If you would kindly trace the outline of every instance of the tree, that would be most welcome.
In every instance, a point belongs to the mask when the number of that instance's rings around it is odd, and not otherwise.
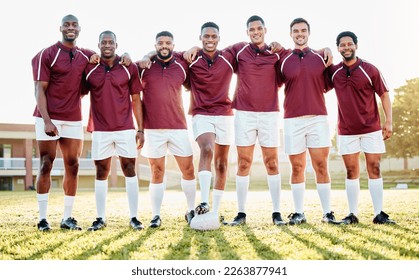
[[[407,80],[407,84],[395,89],[396,93],[392,107],[393,117],[393,135],[391,139],[386,141],[387,156],[390,156],[398,158],[404,158],[404,168],[408,170],[407,159],[412,157],[419,156],[419,108],[419,78],[414,78],[416,79]]]

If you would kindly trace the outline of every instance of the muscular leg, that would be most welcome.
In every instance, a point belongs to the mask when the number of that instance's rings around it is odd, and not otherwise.
[[[186,157],[174,156],[177,162],[180,170],[182,174],[181,186],[184,193],[186,197],[187,201],[188,212],[194,210],[195,201],[196,193],[196,182],[194,174],[193,157],[191,156]]]
[[[272,148],[262,147],[262,153],[264,162],[267,172],[267,181],[271,197],[273,209],[273,213],[280,212],[280,202],[281,182],[281,178],[279,173],[278,160],[278,148]]]
[[[357,153],[344,155],[342,156],[346,169],[347,173],[347,177],[345,181],[345,186],[348,202],[349,208],[349,212],[354,214],[356,217],[358,214],[358,205],[360,189],[360,183],[359,179],[360,175],[359,158],[359,152]]]
[[[218,213],[221,201],[224,191],[227,177],[228,167],[228,156],[230,145],[221,145],[215,144],[215,154],[214,158],[215,172],[216,172],[213,193],[213,212]]]
[[[212,177],[211,168],[211,163],[214,155],[215,143],[215,133],[204,133],[199,136],[196,140],[200,148],[200,155],[198,173],[201,197],[201,202],[209,203],[209,197],[211,181]],[[198,213],[201,212],[198,208]]]
[[[39,220],[46,219],[47,217],[48,195],[51,185],[51,179],[50,175],[54,160],[56,156],[57,141],[38,141],[38,145],[40,156],[40,166],[37,177],[36,181],[37,197],[39,212]]]
[[[329,213],[331,212],[330,199],[331,188],[329,171],[328,170],[328,164],[329,146],[324,148],[309,148],[310,158],[311,156],[312,165],[316,175],[316,181],[318,194],[321,201],[322,208],[323,210],[323,214]]]
[[[289,159],[291,164],[292,171],[291,172],[291,187],[294,204],[295,212],[300,214],[304,212],[304,204],[305,182],[305,178],[306,156],[306,152],[295,155],[289,155]]]
[[[102,218],[106,222],[106,200],[108,189],[108,176],[110,171],[111,161],[111,157],[101,160],[95,160],[96,171],[95,188],[95,198],[96,202],[97,218]]]
[[[371,154],[365,153],[367,170],[369,179],[368,181],[368,185],[370,193],[373,203],[374,211],[375,215],[379,215],[383,208],[383,181],[381,177],[380,166],[381,154]]]
[[[130,218],[137,218],[138,204],[139,186],[138,179],[136,175],[136,169],[135,171],[136,163],[136,158],[128,158],[120,157],[121,168],[125,176],[125,184],[127,195],[129,207],[130,214]]]
[[[160,211],[165,189],[164,182],[163,182],[165,170],[165,157],[159,158],[148,158],[151,170],[152,176],[149,186],[150,198],[151,198],[152,214],[153,217],[157,215],[160,216]]]

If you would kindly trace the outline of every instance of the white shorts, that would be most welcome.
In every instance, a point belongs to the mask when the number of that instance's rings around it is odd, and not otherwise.
[[[169,153],[175,156],[187,157],[193,155],[192,146],[189,137],[188,131],[185,129],[145,129],[144,131],[145,139],[144,146],[141,153],[144,157],[151,158],[160,158],[165,156]]]
[[[373,132],[364,134],[354,135],[338,135],[338,153],[341,155],[353,154],[356,153],[361,152],[373,154],[378,154],[385,153],[386,149],[381,130]]]
[[[279,112],[261,112],[241,111],[237,110],[235,114],[235,142],[236,146],[251,146],[255,144],[257,138],[261,147],[279,147]]]
[[[308,148],[322,148],[331,146],[330,131],[327,116],[322,115],[320,116],[315,116],[291,118],[284,119],[284,143],[285,153],[289,155],[295,155],[304,152]]]
[[[57,127],[58,132],[58,136],[49,136],[45,133],[45,129],[44,120],[39,117],[35,117],[35,124],[36,140],[44,141],[47,140],[56,140],[60,138],[65,138],[78,139],[83,140],[84,135],[82,121],[69,121],[55,120],[51,120],[53,124]]]
[[[136,143],[136,132],[134,129],[118,131],[96,131],[92,132],[92,160],[101,160],[117,155],[126,158],[137,158],[138,153]]]
[[[222,145],[232,145],[233,143],[232,137],[233,133],[233,116],[218,116],[200,115],[196,115],[192,117],[193,136],[195,140],[201,135],[205,133],[215,133],[215,143]]]

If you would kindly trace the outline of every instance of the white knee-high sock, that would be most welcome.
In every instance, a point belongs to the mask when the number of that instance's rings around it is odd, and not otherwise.
[[[280,202],[281,182],[281,178],[280,174],[276,174],[278,175],[267,175],[267,181],[271,197],[273,209],[273,212],[280,212]]]
[[[247,199],[248,189],[249,189],[250,177],[248,176],[242,176],[236,175],[236,190],[238,205],[238,212],[246,213],[245,207]]]
[[[71,217],[74,203],[75,197],[76,196],[70,196],[64,195],[64,207],[63,220],[65,220]]]
[[[353,213],[356,217],[358,214],[358,205],[360,189],[360,183],[359,178],[357,179],[346,179],[345,182],[346,193],[348,202],[349,209],[350,213]]]
[[[137,176],[133,176],[135,177],[125,177],[125,183],[128,201],[129,206],[130,218],[137,217],[138,207],[138,206],[139,185]]]
[[[321,203],[323,211],[323,215],[324,214],[331,212],[330,201],[331,187],[331,183],[317,183],[317,190]]]
[[[159,215],[160,217],[160,211],[164,195],[165,185],[164,183],[155,184],[150,182],[149,186],[149,190],[151,201],[152,213],[152,217]]]
[[[184,193],[186,197],[187,203],[188,211],[190,211],[194,210],[195,206],[196,192],[196,179],[189,180],[181,179],[181,186]]]
[[[295,184],[291,184],[291,188],[294,204],[295,212],[298,213],[304,213],[304,200],[305,186],[305,182],[301,183]]]
[[[204,170],[203,171],[199,171],[198,174],[200,189],[201,198],[201,202],[204,202],[209,203],[209,198],[210,188],[211,184],[212,174],[210,171]]]
[[[49,197],[49,193],[42,194],[38,194],[37,192],[37,197],[39,212],[39,220],[46,219],[47,219],[47,210]]]
[[[212,198],[213,196],[212,202],[213,206],[212,207],[212,212],[213,212],[218,214],[223,194],[224,194],[224,190],[213,189]]]
[[[375,215],[377,215],[382,211],[383,207],[383,181],[382,177],[377,179],[369,179],[368,181],[368,185],[373,204],[374,211]]]
[[[96,202],[97,218],[102,218],[105,222],[106,220],[106,201],[108,189],[108,180],[95,180],[95,196]]]

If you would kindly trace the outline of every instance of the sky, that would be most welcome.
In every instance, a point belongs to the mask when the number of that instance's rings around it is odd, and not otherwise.
[[[118,47],[117,54],[128,52],[133,61],[141,59],[144,54],[154,49],[155,35],[162,30],[167,30],[173,33],[175,38],[175,50],[186,50],[192,47],[201,45],[199,40],[200,26],[207,21],[215,21],[220,27],[220,49],[241,41],[249,41],[246,31],[246,20],[253,15],[259,15],[264,19],[267,30],[265,42],[277,41],[287,48],[293,48],[293,42],[289,35],[289,24],[294,18],[301,17],[307,19],[311,26],[310,47],[314,49],[329,47],[334,54],[334,63],[341,62],[341,56],[337,51],[335,40],[338,33],[348,30],[355,32],[359,39],[357,55],[377,66],[384,76],[393,97],[394,89],[404,85],[407,80],[419,77],[419,56],[415,55],[419,42],[419,0],[379,1],[362,0],[344,1],[314,1],[310,0],[290,1],[267,0],[258,2],[245,0],[241,1],[168,1],[88,0],[59,1],[47,0],[29,1],[16,0],[2,3],[3,14],[0,20],[3,31],[3,41],[0,45],[1,52],[4,56],[1,70],[3,105],[0,111],[0,123],[35,123],[32,115],[36,102],[35,102],[31,60],[40,50],[61,40],[62,36],[59,30],[61,19],[69,13],[77,16],[82,29],[77,42],[78,46],[99,52],[97,47],[99,34],[105,30],[112,30],[117,36]],[[325,96],[331,122],[335,122],[337,106],[334,93],[329,93]],[[84,125],[87,123],[89,104],[88,98],[83,98]],[[189,93],[184,93],[184,105],[188,106]],[[283,98],[283,88],[280,92],[281,109]]]

